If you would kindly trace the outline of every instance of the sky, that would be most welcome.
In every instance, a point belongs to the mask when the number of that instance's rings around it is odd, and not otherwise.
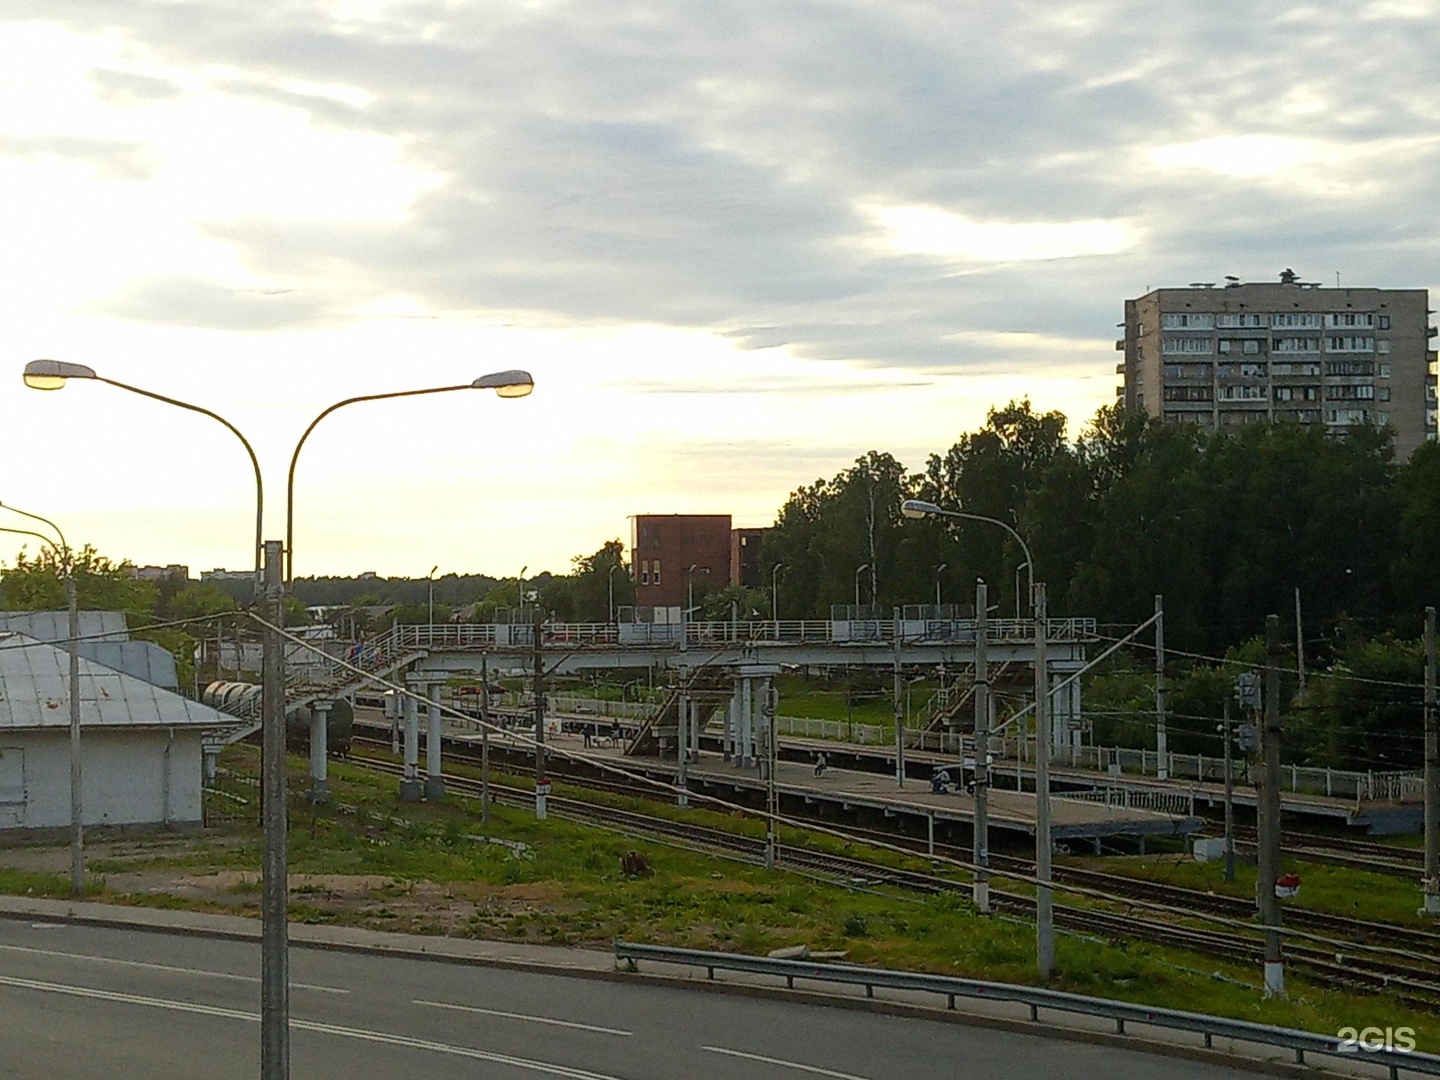
[[[301,432],[325,407],[351,396],[461,384],[502,368],[530,370],[536,391],[517,401],[474,390],[347,406],[326,418],[306,443],[295,480],[295,574],[563,571],[646,513],[731,513],[736,525],[768,525],[793,489],[839,472],[870,448],[890,452],[915,471],[1011,398],[1067,413],[1073,435],[1116,391],[1114,344],[1125,298],[1192,281],[1273,280],[1287,266],[1321,283],[1435,289],[1440,177],[1440,0],[1296,3],[973,0],[590,0],[30,0],[0,8],[0,501],[42,514],[115,559],[241,569],[251,565],[256,485],[242,445],[215,421],[93,381],[42,394],[21,385],[23,364],[39,356],[86,364],[106,378],[210,408],[248,436],[263,466],[266,537],[284,537],[286,468]]]

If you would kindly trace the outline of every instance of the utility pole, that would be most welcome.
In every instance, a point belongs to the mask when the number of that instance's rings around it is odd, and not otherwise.
[[[1223,741],[1224,763],[1224,881],[1234,881],[1235,867],[1233,783],[1233,745],[1229,697],[1226,696],[1223,708],[1223,719],[1221,727]]]
[[[975,634],[974,749],[975,759],[974,774],[973,861],[975,865],[973,881],[973,896],[976,909],[982,913],[990,913],[988,861],[989,697],[987,642],[987,586],[983,580],[977,579],[975,607]]]
[[[1306,678],[1301,593],[1298,585],[1294,588],[1298,685],[1297,697],[1300,701],[1304,701],[1306,694]]]
[[[64,550],[66,575],[65,581],[68,615],[68,665],[70,752],[69,756],[71,809],[70,851],[71,891],[73,896],[82,896],[84,888],[83,816],[78,647],[79,629],[77,587],[74,573],[73,556],[67,546]]]
[[[545,818],[549,784],[546,774],[545,739],[544,722],[545,717],[544,678],[542,647],[543,622],[541,606],[537,603],[533,610],[532,632],[534,717],[535,727],[535,807],[537,820]]]
[[[490,813],[490,758],[489,749],[490,723],[489,702],[488,655],[482,653],[482,691],[481,696],[482,750],[481,776],[482,788],[482,824],[488,824]]]
[[[677,729],[677,806],[688,806],[687,780],[688,736],[688,724],[690,717],[689,668],[680,668],[681,690],[678,702]]]
[[[892,608],[893,618],[892,627],[893,657],[893,706],[895,731],[896,774],[897,786],[903,789],[905,781],[904,742],[904,708],[901,696],[901,680],[900,641],[901,627],[900,608]]]
[[[1271,614],[1266,619],[1266,643],[1267,655],[1264,694],[1265,717],[1261,740],[1264,765],[1261,795],[1257,887],[1259,906],[1264,928],[1264,997],[1283,998],[1285,993],[1281,933],[1281,908],[1275,889],[1281,866],[1281,842],[1280,755],[1282,732],[1280,709],[1279,669],[1280,652],[1278,616]]]
[[[767,838],[765,856],[766,869],[775,869],[778,852],[778,794],[776,773],[778,762],[778,743],[776,721],[777,710],[773,688],[768,677],[762,684],[762,698],[760,710],[765,720],[767,768]]]
[[[1049,764],[1051,748],[1051,716],[1049,702],[1047,639],[1047,600],[1044,582],[1037,582],[1033,587],[1033,602],[1035,646],[1036,780],[1036,871],[1037,964],[1041,978],[1047,980],[1052,976],[1054,964],[1053,899],[1051,887],[1051,813],[1049,783]]]
[[[1163,596],[1157,593],[1154,598],[1155,608],[1155,701],[1156,715],[1157,779],[1168,780],[1168,747],[1166,706],[1164,622],[1163,617]]]
[[[1424,712],[1424,872],[1425,876],[1423,914],[1432,917],[1440,917],[1440,718],[1437,714],[1436,658],[1436,608],[1428,605],[1425,612],[1424,646],[1425,656]]]
[[[262,1026],[261,1080],[289,1080],[288,925],[287,778],[283,643],[278,629],[266,628],[264,636],[262,694],[262,808],[263,825],[261,1022]],[[267,621],[275,628],[283,627],[282,543],[268,540],[264,545],[264,596]]]

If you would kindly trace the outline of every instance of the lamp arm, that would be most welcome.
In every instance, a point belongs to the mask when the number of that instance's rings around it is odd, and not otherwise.
[[[60,550],[56,550],[54,543],[42,534],[27,530],[6,529],[2,530],[37,537],[45,541],[54,553],[64,561],[73,561],[71,550],[61,529],[53,522],[41,516],[0,502],[0,507],[27,518],[41,522],[54,530],[60,540]]]
[[[256,520],[254,553],[256,586],[258,591],[260,581],[263,545],[263,481],[257,456],[248,440],[231,422],[211,410],[148,390],[106,378],[96,377],[96,381],[102,382],[154,400],[179,407],[214,419],[233,433],[243,445],[250,459],[254,472],[256,487]]]
[[[322,410],[309,424],[296,444],[290,461],[287,475],[285,561],[285,584],[288,591],[292,581],[293,561],[293,528],[294,486],[296,467],[301,450],[317,425],[330,414],[341,408],[355,403],[432,394],[473,388],[471,383],[458,385],[351,397],[335,403]]]

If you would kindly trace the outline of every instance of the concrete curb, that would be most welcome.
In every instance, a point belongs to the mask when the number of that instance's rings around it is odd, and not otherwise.
[[[991,1014],[917,1004],[894,999],[860,997],[815,990],[793,990],[736,976],[725,982],[695,976],[694,969],[669,965],[671,973],[620,969],[612,954],[598,950],[528,945],[290,923],[290,945],[295,948],[477,966],[537,974],[573,977],[793,1002],[986,1028],[1061,1041],[1077,1042],[1279,1076],[1300,1078],[1378,1076],[1384,1072],[1339,1070],[1332,1062],[1303,1065],[1184,1043]],[[116,929],[258,943],[261,935],[258,918],[30,897],[0,896],[0,919],[48,921]]]

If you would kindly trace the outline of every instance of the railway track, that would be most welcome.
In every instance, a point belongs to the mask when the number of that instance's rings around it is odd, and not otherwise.
[[[1065,929],[1113,940],[1140,940],[1172,947],[1176,946],[1239,963],[1260,964],[1263,953],[1261,940],[1254,935],[1186,926],[1132,911],[1116,912],[1058,903],[1054,907],[1056,924]],[[1349,989],[1393,991],[1409,1002],[1428,1008],[1440,1008],[1440,962],[1428,964],[1347,953],[1309,943],[1291,940],[1286,945],[1288,962],[1322,984]],[[552,794],[546,804],[555,816],[645,840],[655,840],[750,864],[765,863],[765,839]],[[969,883],[933,873],[915,871],[795,845],[777,844],[775,856],[779,864],[844,884],[886,885],[920,893],[969,892]],[[1254,913],[1245,902],[1183,888],[1076,868],[1056,868],[1056,883],[1082,885],[1126,896],[1162,902],[1175,907],[1247,918]],[[1319,916],[1313,928],[1327,932],[1375,935],[1412,934],[1403,943],[1389,936],[1383,943],[1391,948],[1414,948],[1423,956],[1439,956],[1440,935],[1308,912],[1304,916]],[[1034,900],[1026,895],[992,888],[992,902],[1001,910],[1033,918]],[[515,807],[533,807],[534,793],[529,789],[490,783],[492,800]],[[398,777],[404,768],[391,760],[364,754],[351,758],[354,763]],[[478,798],[482,784],[469,777],[445,774],[447,788]],[[1033,868],[1022,860],[997,857],[995,867],[1027,872]],[[606,782],[610,789],[633,795],[635,786]],[[898,838],[884,834],[890,844]]]
[[[1295,857],[1393,875],[1420,875],[1423,871],[1423,853],[1419,850],[1318,833],[1292,831],[1282,832],[1281,842],[1284,853]],[[1249,826],[1235,826],[1236,848],[1254,849],[1258,841],[1256,830]]]

